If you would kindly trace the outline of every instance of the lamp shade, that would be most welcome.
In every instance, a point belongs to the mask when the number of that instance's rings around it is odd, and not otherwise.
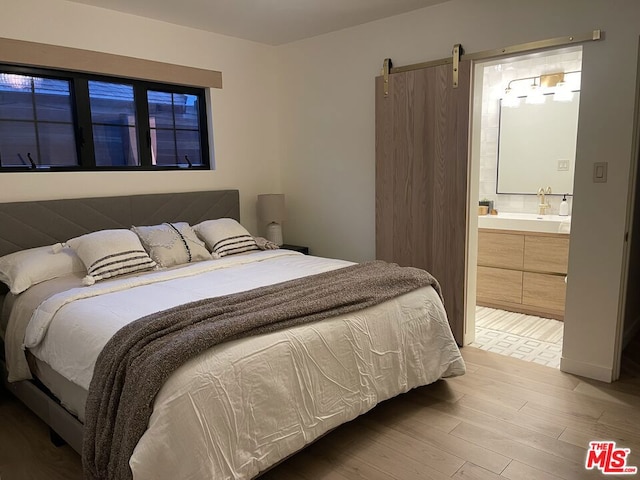
[[[280,223],[286,219],[285,200],[284,194],[260,194],[257,198],[257,211],[259,219],[267,223],[275,222]]]

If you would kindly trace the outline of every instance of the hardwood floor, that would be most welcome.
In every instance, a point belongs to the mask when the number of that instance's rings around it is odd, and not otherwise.
[[[82,480],[81,464],[79,455],[68,446],[56,447],[49,441],[49,427],[0,385],[0,480]]]
[[[620,382],[605,384],[562,373],[558,370],[468,347],[462,350],[468,369],[468,374],[420,388],[383,403],[367,414],[339,428],[263,475],[264,480],[401,480],[410,479],[505,480],[617,478],[584,469],[587,443],[593,440],[615,440],[618,446],[632,449],[626,465],[640,466],[640,380],[637,370],[627,370]],[[57,448],[50,444],[47,427],[6,392],[0,396],[0,478],[4,480],[81,479],[80,457],[68,447]]]

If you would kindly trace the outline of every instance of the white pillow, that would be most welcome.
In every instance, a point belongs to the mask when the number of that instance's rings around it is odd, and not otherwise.
[[[86,271],[83,263],[73,250],[64,247],[59,253],[54,253],[52,245],[19,251],[0,258],[0,280],[7,285],[13,294],[19,294],[36,284],[44,281],[78,272]]]
[[[77,254],[84,264],[88,273],[83,282],[86,285],[91,285],[97,281],[121,275],[153,269],[157,267],[156,262],[152,260],[144,249],[137,235],[129,230],[123,229],[113,229],[94,232],[77,237],[66,242]]]
[[[197,236],[195,232],[187,222],[176,222],[152,226],[132,227],[132,231],[137,234],[150,257],[162,267],[168,267],[176,265],[204,260],[208,260],[212,258],[205,245]]]
[[[193,227],[198,236],[204,241],[207,247],[215,258],[230,255],[242,253],[254,250],[259,250],[255,240],[247,230],[235,220],[230,218],[223,218],[221,219],[204,221]]]

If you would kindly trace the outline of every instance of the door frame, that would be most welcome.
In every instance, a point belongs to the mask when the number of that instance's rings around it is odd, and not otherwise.
[[[471,144],[469,149],[471,157],[469,163],[469,211],[474,213],[477,206],[477,200],[480,196],[479,192],[481,161],[482,151],[481,153],[482,117],[488,111],[483,109],[483,104],[486,100],[484,94],[486,90],[484,70],[497,65],[507,64],[538,57],[530,52],[523,52],[515,55],[504,56],[474,62],[473,69],[473,85],[471,115],[470,140]],[[475,320],[477,277],[478,223],[478,217],[474,214],[469,217],[469,248],[468,257],[469,263],[468,268],[469,274],[466,285],[469,301],[467,312],[467,322],[465,330],[465,345],[472,343],[475,338]],[[577,51],[577,46],[570,45],[545,49],[539,56],[544,59],[548,55],[569,53]],[[529,75],[541,75],[540,71],[536,69],[531,71]],[[528,195],[535,196],[532,194],[514,194],[509,195]],[[496,85],[490,84],[488,88],[492,89]],[[494,94],[489,94],[494,102]],[[539,67],[541,71],[545,67]],[[541,53],[538,50],[535,54]]]

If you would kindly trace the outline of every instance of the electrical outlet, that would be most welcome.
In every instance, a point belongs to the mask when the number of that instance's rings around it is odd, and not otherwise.
[[[557,171],[569,171],[570,161],[567,159],[559,159],[557,165]]]

